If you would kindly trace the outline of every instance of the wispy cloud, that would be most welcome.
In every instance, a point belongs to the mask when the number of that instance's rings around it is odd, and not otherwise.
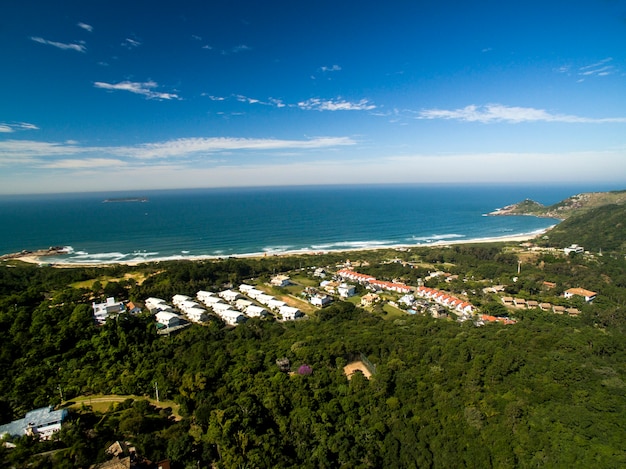
[[[300,150],[352,145],[356,143],[353,139],[346,137],[319,137],[305,140],[259,139],[229,138],[189,138],[172,140],[164,142],[146,144],[129,147],[119,148],[113,151],[140,159],[167,158],[178,158],[200,153],[213,153],[226,151],[247,150],[253,151],[266,150]]]
[[[142,44],[140,41],[131,38],[127,38],[120,44],[128,49],[132,49],[138,47]]]
[[[89,32],[92,32],[93,30],[93,26],[90,25],[82,22],[78,22],[80,23],[77,23],[77,26]]]
[[[176,93],[168,93],[155,91],[154,88],[158,87],[157,83],[153,81],[143,82],[136,82],[124,81],[114,84],[103,82],[95,82],[94,85],[97,88],[116,91],[118,90],[125,91],[145,96],[147,99],[170,100],[174,99],[176,100],[181,99]]]
[[[30,39],[35,42],[42,44],[48,45],[64,50],[72,50],[84,53],[86,51],[86,47],[83,42],[75,43],[64,43],[53,41],[47,40],[43,38],[39,37],[31,37]]]
[[[284,107],[297,108],[304,110],[329,111],[355,111],[372,110],[377,107],[368,100],[364,99],[354,102],[347,101],[341,98],[333,99],[327,99],[313,98],[293,104],[286,103],[281,99],[270,97],[264,100],[250,97],[243,95],[233,95],[226,97],[210,95],[202,92],[202,96],[206,96],[213,101],[224,101],[233,99],[239,102],[248,104],[270,106],[278,108],[286,108]]]
[[[297,107],[304,110],[331,111],[355,111],[372,110],[376,108],[376,106],[366,99],[355,102],[351,102],[340,98],[333,100],[325,100],[318,98],[312,98],[305,101],[298,102]]]
[[[33,124],[24,122],[6,123],[0,122],[0,133],[12,133],[17,131],[30,130],[39,130],[39,127]]]
[[[10,140],[0,141],[0,165],[5,166],[9,164],[28,164],[33,167],[46,168],[73,168],[92,167],[97,164],[101,166],[119,166],[123,164],[143,164],[142,161],[151,160],[173,160],[179,162],[203,156],[241,151],[250,152],[281,151],[302,151],[355,145],[356,141],[349,137],[319,137],[301,140],[238,138],[220,137],[222,138],[185,138],[127,146],[106,146],[102,147],[84,146],[72,141],[64,142],[46,142],[27,140]]]
[[[244,44],[240,44],[229,49],[225,49],[221,51],[221,54],[224,55],[237,54],[243,52],[252,50],[253,49],[249,46]]]
[[[611,74],[615,72],[615,67],[609,63],[613,61],[613,58],[609,57],[595,63],[585,66],[578,68],[578,75],[585,77],[595,77],[606,76]]]
[[[466,122],[495,123],[552,122],[573,123],[626,123],[626,118],[622,117],[612,118],[591,118],[562,114],[554,114],[542,109],[508,106],[497,104],[491,104],[484,106],[470,105],[463,108],[450,110],[436,109],[423,110],[418,113],[418,118],[432,120],[438,119],[447,120],[456,120]]]
[[[320,70],[323,72],[330,72],[341,71],[342,69],[342,67],[338,65],[334,64],[336,65],[328,66],[324,66],[320,67]]]

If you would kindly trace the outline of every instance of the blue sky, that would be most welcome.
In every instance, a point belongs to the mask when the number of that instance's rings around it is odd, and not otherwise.
[[[103,2],[6,0],[0,18],[0,60],[0,194],[265,185],[454,182],[549,182],[626,184],[626,0],[553,1],[315,1],[111,1]]]

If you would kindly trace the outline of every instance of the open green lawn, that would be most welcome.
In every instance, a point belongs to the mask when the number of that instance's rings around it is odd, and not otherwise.
[[[67,407],[79,409],[84,405],[91,407],[93,411],[103,413],[109,410],[112,404],[123,402],[128,399],[141,400],[147,400],[156,407],[161,408],[172,408],[172,414],[176,420],[180,420],[179,407],[174,401],[164,400],[157,401],[151,397],[131,395],[90,395],[88,396],[79,396],[63,403],[63,407]]]

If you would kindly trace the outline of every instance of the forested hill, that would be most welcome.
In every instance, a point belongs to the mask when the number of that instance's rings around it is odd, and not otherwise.
[[[547,206],[535,201],[528,199],[496,210],[489,214],[495,216],[518,215],[529,215],[543,217],[566,219],[577,215],[581,215],[599,207],[610,205],[621,205],[626,204],[626,190],[621,191],[599,192],[582,193],[574,195],[555,204]]]
[[[539,243],[558,247],[567,246],[574,243],[583,246],[587,250],[596,252],[601,251],[609,251],[626,252],[626,205],[607,205],[592,209],[583,214],[567,219],[550,230],[547,234],[547,238]]]

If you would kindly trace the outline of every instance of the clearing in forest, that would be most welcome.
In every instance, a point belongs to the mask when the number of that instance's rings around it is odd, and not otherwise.
[[[360,371],[368,380],[371,376],[371,373],[365,364],[361,361],[356,361],[348,364],[344,367],[344,373],[349,380],[355,372]]]

